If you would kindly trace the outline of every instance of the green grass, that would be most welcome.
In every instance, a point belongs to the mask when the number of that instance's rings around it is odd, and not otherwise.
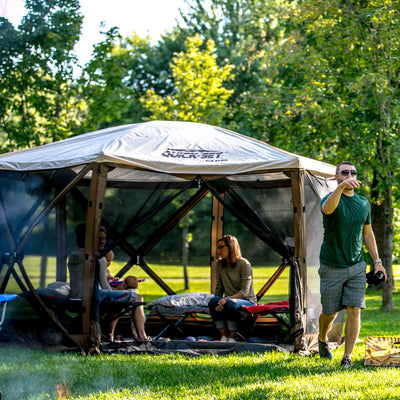
[[[55,384],[61,384],[65,380],[70,389],[70,399],[183,399],[297,399],[398,399],[398,369],[365,369],[358,365],[351,371],[344,370],[338,367],[337,357],[331,362],[317,358],[303,358],[295,355],[278,353],[217,356],[205,356],[194,358],[178,355],[153,356],[149,355],[132,356],[116,355],[104,355],[94,358],[87,358],[75,355],[62,355],[30,350],[26,350],[15,360],[15,352],[9,349],[1,351],[1,386],[4,399],[57,399]]]
[[[355,367],[351,370],[343,370],[339,365],[343,351],[341,347],[333,351],[333,360],[322,360],[318,357],[302,357],[294,354],[275,352],[263,354],[231,354],[224,356],[207,355],[195,358],[177,354],[155,355],[101,355],[97,357],[87,357],[76,354],[66,354],[28,349],[0,348],[0,389],[3,400],[38,399],[58,399],[56,385],[63,384],[63,378],[70,389],[69,399],[110,400],[115,399],[171,400],[176,399],[239,399],[280,399],[399,399],[398,368],[364,368],[365,340],[368,336],[398,336],[400,324],[399,311],[385,312],[381,311],[381,292],[367,291],[367,309],[362,311],[362,325],[360,335],[363,342],[357,344],[353,356]],[[180,268],[164,271],[172,281],[182,276]],[[400,309],[400,293],[394,292],[393,297],[396,309]],[[204,271],[189,271],[189,276],[202,279]],[[260,274],[269,273],[268,268]],[[395,272],[400,270],[396,265]]]
[[[238,399],[375,399],[395,399],[399,398],[398,368],[367,368],[363,367],[365,348],[364,342],[356,345],[353,359],[356,366],[351,370],[344,370],[339,366],[343,348],[333,350],[334,361],[322,360],[318,357],[303,357],[287,353],[274,352],[263,354],[246,354],[219,356],[207,355],[195,358],[181,355],[102,355],[96,357],[87,357],[75,354],[64,354],[26,349],[0,348],[0,388],[4,399],[57,399],[55,384],[62,384],[64,378],[70,389],[70,399],[110,400],[115,399]],[[392,336],[398,335],[399,312],[380,312],[380,292],[368,292],[367,297],[368,310],[363,311],[361,337],[365,342],[365,337],[381,335]],[[400,306],[400,294],[396,292],[394,298],[396,306]]]

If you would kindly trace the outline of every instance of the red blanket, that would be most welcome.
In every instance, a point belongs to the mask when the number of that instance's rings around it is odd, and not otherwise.
[[[282,301],[278,302],[270,302],[270,303],[251,306],[243,306],[242,309],[244,309],[248,312],[254,314],[262,314],[267,313],[272,311],[275,312],[282,312],[289,311],[289,301]]]

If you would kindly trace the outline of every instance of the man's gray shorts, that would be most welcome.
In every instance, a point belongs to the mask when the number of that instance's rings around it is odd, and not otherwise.
[[[363,261],[356,264],[351,267],[346,268],[327,266],[321,262],[319,270],[320,280],[320,287],[322,310],[323,314],[331,314],[339,311],[347,306],[351,306],[365,308],[366,271],[366,263]]]

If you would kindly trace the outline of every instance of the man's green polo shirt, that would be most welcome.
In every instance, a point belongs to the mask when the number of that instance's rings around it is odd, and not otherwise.
[[[349,267],[363,260],[363,226],[371,224],[371,209],[369,201],[365,198],[356,194],[351,197],[342,194],[338,206],[332,214],[327,215],[323,214],[324,238],[321,248],[320,257],[320,261],[327,265],[338,267]],[[321,201],[321,207],[329,195],[327,195]]]

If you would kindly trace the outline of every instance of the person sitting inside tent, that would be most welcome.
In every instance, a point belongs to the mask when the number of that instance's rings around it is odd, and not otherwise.
[[[113,299],[117,298],[121,290],[111,287],[107,278],[108,265],[105,256],[99,259],[100,266],[99,273],[99,283],[100,287],[99,296],[100,301],[106,297]],[[137,306],[132,312],[132,319],[138,335],[139,340],[142,341],[148,340],[144,327],[145,321],[144,309],[143,306]],[[103,250],[105,246],[107,230],[104,227],[100,227],[98,247],[99,250]],[[110,341],[114,341],[114,331],[119,319],[116,319],[110,323],[108,337]],[[135,301],[143,302],[143,297],[136,292],[128,291]]]
[[[70,283],[71,287],[70,298],[82,298],[82,288],[83,272],[85,257],[84,251],[86,224],[80,224],[75,228],[76,238],[78,249],[71,253],[69,260],[68,266],[70,274]],[[137,293],[132,291],[112,289],[107,279],[107,260],[103,257],[99,259],[99,285],[98,298],[100,302],[106,299],[113,301],[134,301],[143,302],[143,297]],[[132,319],[138,335],[139,340],[143,341],[147,340],[147,337],[144,326],[145,319],[143,306],[141,305],[132,310]],[[108,337],[110,341],[114,341],[114,332],[118,319],[116,319],[109,324]]]
[[[113,259],[114,259],[114,253],[111,249],[105,256],[107,268],[107,279],[109,283],[120,280],[118,279],[120,278],[116,276],[112,276],[111,272],[109,268]]]
[[[225,235],[217,241],[217,249],[219,257],[215,264],[216,282],[216,286],[214,296],[210,301],[208,306],[216,327],[219,331],[221,335],[221,342],[236,342],[235,338],[238,327],[239,315],[239,311],[242,306],[251,306],[257,304],[257,299],[254,292],[252,270],[250,263],[242,257],[240,247],[236,238],[231,235]]]

